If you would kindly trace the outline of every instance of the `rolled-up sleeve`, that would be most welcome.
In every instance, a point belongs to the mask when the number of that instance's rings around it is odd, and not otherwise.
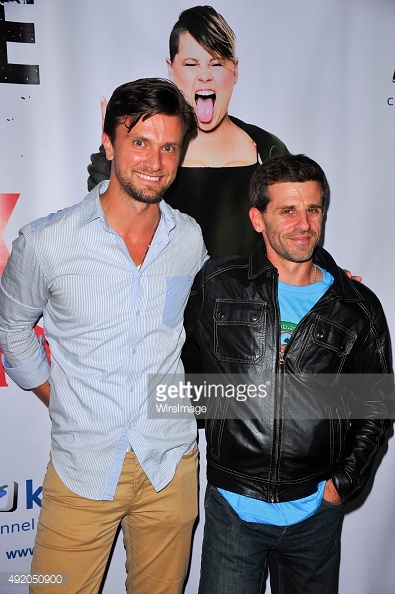
[[[48,283],[34,248],[31,227],[26,226],[13,243],[12,251],[0,281],[0,344],[3,354],[3,364],[8,375],[23,389],[30,389],[42,384],[48,379],[50,366],[44,347],[44,341],[36,336],[34,329],[35,325],[42,315],[48,300]]]

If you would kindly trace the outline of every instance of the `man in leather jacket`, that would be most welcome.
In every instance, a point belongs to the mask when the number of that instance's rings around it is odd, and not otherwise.
[[[325,250],[318,246],[329,189],[322,167],[304,155],[275,156],[260,166],[252,178],[250,219],[255,230],[262,233],[263,240],[249,259],[233,256],[207,261],[195,280],[185,315],[187,338],[184,361],[187,371],[197,371],[192,355],[199,346],[202,372],[233,380],[236,398],[215,396],[206,419],[208,485],[205,502],[205,525],[199,594],[259,594],[267,555],[274,559],[280,594],[334,594],[337,590],[342,504],[358,495],[368,479],[376,455],[383,444],[394,399],[389,332],[379,299],[365,286],[348,278]]]

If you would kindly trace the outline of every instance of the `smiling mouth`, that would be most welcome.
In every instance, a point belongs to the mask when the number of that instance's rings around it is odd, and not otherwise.
[[[144,174],[140,172],[135,172],[135,175],[140,178],[147,181],[152,181],[156,182],[160,180],[161,179],[160,176],[155,176]]]
[[[216,100],[216,94],[210,91],[201,91],[195,94],[196,113],[199,121],[203,123],[209,123],[213,117],[213,113]]]

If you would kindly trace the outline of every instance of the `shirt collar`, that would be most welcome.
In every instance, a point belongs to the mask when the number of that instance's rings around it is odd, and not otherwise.
[[[109,184],[109,180],[104,180],[98,184],[95,188],[93,188],[83,201],[80,216],[80,227],[82,227],[97,219],[101,220],[104,226],[108,229],[108,224],[101,204],[100,197],[107,189]]]

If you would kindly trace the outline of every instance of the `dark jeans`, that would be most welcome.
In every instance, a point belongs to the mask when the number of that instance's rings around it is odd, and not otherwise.
[[[313,516],[293,526],[281,527],[242,521],[228,503],[214,487],[208,485],[205,497],[205,522],[199,594],[260,594],[267,557],[270,554],[276,593],[281,594],[337,594],[338,580],[341,524],[342,514],[341,505],[336,505],[323,501],[320,507]]]

